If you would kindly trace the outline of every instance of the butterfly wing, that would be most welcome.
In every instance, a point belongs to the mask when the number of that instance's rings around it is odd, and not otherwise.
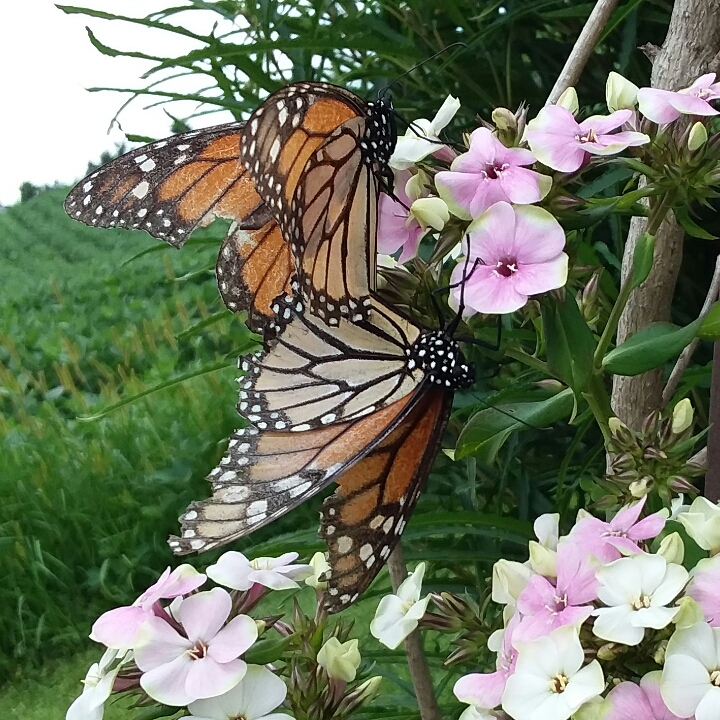
[[[169,544],[176,554],[206,551],[240,538],[279,517],[317,493],[354,462],[401,417],[413,400],[414,395],[409,395],[394,404],[367,417],[295,434],[270,430],[262,431],[252,428],[237,430],[230,439],[227,453],[207,478],[211,483],[213,494],[210,499],[191,504],[181,518],[181,537],[170,537]]]
[[[323,83],[298,83],[274,94],[251,116],[242,146],[242,158],[254,175],[260,196],[276,214],[283,233],[291,243],[298,267],[300,290],[309,309],[329,324],[337,325],[341,316],[368,318],[369,294],[375,283],[375,235],[378,177],[386,174],[387,162],[395,141],[394,124],[389,110],[371,115],[371,106],[349,91]]]
[[[324,501],[320,533],[327,544],[329,553],[328,592],[326,607],[332,613],[340,611],[356,600],[372,582],[399,540],[416,503],[437,454],[452,405],[452,393],[433,387],[419,391],[421,396],[400,422],[365,454],[362,459],[337,478],[339,489]]]
[[[342,318],[337,327],[329,327],[311,313],[294,314],[297,308],[274,306],[274,311],[283,313],[283,320],[288,323],[271,348],[258,356],[245,359],[242,365],[247,374],[240,382],[240,399],[238,410],[260,429],[273,429],[299,432],[367,415],[389,405],[410,393],[423,381],[424,374],[407,352],[420,333],[416,326],[373,299],[371,322],[353,323]]]
[[[289,246],[281,235],[276,221],[256,191],[253,180],[240,159],[240,147],[244,124],[231,123],[208,129],[185,133],[146,145],[117,158],[91,174],[72,189],[65,202],[65,209],[71,217],[92,226],[134,228],[141,229],[175,247],[181,247],[196,227],[207,225],[216,217],[231,219],[233,224],[221,248],[216,267],[219,289],[226,306],[233,311],[248,310],[250,328],[264,335],[277,318],[271,309],[276,299],[293,295],[292,280],[295,270]]]

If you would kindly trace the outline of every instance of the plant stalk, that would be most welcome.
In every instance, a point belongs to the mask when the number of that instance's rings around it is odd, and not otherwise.
[[[404,642],[408,665],[422,720],[443,720],[435,695],[432,679],[419,632],[415,630],[406,638]],[[393,589],[395,592],[402,582],[407,578],[408,574],[401,545],[399,543],[389,557],[387,563]]]

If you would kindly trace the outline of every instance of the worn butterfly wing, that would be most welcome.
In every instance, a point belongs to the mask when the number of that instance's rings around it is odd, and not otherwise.
[[[375,234],[378,182],[389,174],[387,163],[395,145],[396,133],[391,109],[383,103],[367,103],[347,90],[323,83],[299,83],[273,94],[250,117],[242,145],[242,158],[254,175],[260,196],[275,213],[283,233],[290,241],[297,261],[300,289],[308,309],[329,324],[337,325],[341,317],[368,318],[369,294],[375,285]]]
[[[141,229],[175,247],[182,246],[196,227],[207,225],[216,217],[231,219],[233,223],[220,251],[216,268],[220,293],[227,307],[233,311],[248,310],[250,328],[265,336],[272,324],[274,331],[278,322],[272,306],[295,292],[292,286],[295,263],[274,218],[256,191],[254,181],[240,159],[240,146],[244,124],[230,123],[212,128],[184,133],[140,147],[110,162],[91,174],[72,189],[65,202],[65,209],[71,217],[92,226],[134,228]]]
[[[356,600],[371,583],[398,542],[413,510],[437,454],[452,405],[452,393],[427,385],[419,394],[418,399],[401,420],[356,463],[336,479],[340,488],[324,501],[320,533],[328,548],[328,560],[331,568],[326,574],[328,585],[326,608],[332,613],[340,611]]]
[[[295,434],[270,430],[260,431],[255,427],[237,430],[230,439],[226,454],[207,478],[212,485],[213,496],[209,499],[191,504],[181,518],[182,528],[180,537],[170,537],[169,544],[176,554],[206,551],[240,538],[279,517],[320,491],[354,462],[400,419],[414,396],[410,395],[367,417]]]

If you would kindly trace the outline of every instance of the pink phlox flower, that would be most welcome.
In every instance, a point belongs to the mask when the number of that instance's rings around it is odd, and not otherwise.
[[[520,617],[517,613],[509,621],[504,629],[493,632],[488,641],[488,647],[498,653],[496,664],[496,671],[492,673],[472,673],[462,677],[454,684],[453,692],[460,702],[472,705],[477,708],[490,709],[497,707],[501,703],[507,680],[514,672],[517,659],[517,651],[513,645],[514,635],[520,621]]]
[[[136,664],[143,673],[139,683],[148,695],[159,702],[173,706],[184,706],[198,699],[217,696],[230,690],[244,677],[248,665],[239,657],[257,640],[258,630],[255,621],[248,616],[238,615],[226,623],[232,609],[232,600],[228,592],[220,587],[187,597],[177,611],[184,634],[157,616],[143,623],[139,633],[135,653]]]
[[[720,99],[720,83],[715,82],[716,73],[709,73],[700,77],[690,86],[675,92],[656,88],[640,88],[637,98],[640,112],[648,119],[659,124],[671,123],[683,114],[701,116],[714,116],[719,112],[710,105],[710,101]]]
[[[623,682],[613,688],[607,696],[607,710],[601,720],[681,720],[667,708],[662,698],[660,690],[660,683],[661,671],[655,671],[647,674],[642,678],[639,685],[632,682]]]
[[[395,174],[394,190],[397,200],[386,193],[381,193],[378,208],[378,221],[377,236],[379,253],[391,255],[403,248],[398,262],[403,263],[416,255],[421,240],[427,232],[410,212],[411,203],[427,192],[418,192],[417,182],[413,182],[414,177],[409,170],[403,170]]]
[[[655,538],[664,528],[666,520],[659,512],[637,521],[646,501],[646,496],[635,504],[623,507],[608,523],[592,516],[587,516],[578,521],[569,534],[568,541],[575,544],[587,553],[594,556],[603,563],[616,560],[624,555],[639,552],[638,542]]]
[[[720,554],[700,560],[691,573],[691,579],[686,589],[685,594],[691,597],[699,604],[708,623],[712,627],[720,627]]]
[[[523,643],[531,641],[548,634],[557,628],[566,625],[580,625],[589,617],[594,608],[591,603],[596,599],[598,582],[595,577],[595,566],[590,560],[588,556],[572,543],[564,542],[557,547],[557,579],[555,583],[540,575],[534,575],[518,598],[517,610],[523,616],[513,636],[514,643]]]
[[[154,584],[138,597],[132,605],[113,609],[100,616],[93,625],[90,638],[113,649],[127,649],[133,647],[139,629],[143,622],[163,612],[158,600],[175,598],[185,595],[197,589],[206,581],[206,575],[199,573],[190,564],[183,564],[172,570],[168,567]]]
[[[631,146],[640,146],[650,141],[646,134],[631,131],[613,132],[629,121],[634,113],[630,110],[619,110],[607,116],[592,116],[579,124],[570,111],[557,105],[550,105],[543,108],[534,119],[529,122],[526,131],[526,138],[537,160],[551,168],[564,172],[574,172],[583,166],[589,159],[591,155],[604,156],[616,154]]]
[[[469,151],[459,156],[453,161],[450,170],[437,173],[435,180],[438,193],[455,215],[465,219],[476,218],[495,203],[501,201],[517,204],[531,204],[537,202],[547,195],[552,184],[551,178],[526,168],[535,162],[535,156],[527,149],[505,147],[488,129],[483,127],[472,132]]]
[[[457,304],[463,299],[467,310],[483,313],[494,314],[511,313],[524,306],[530,296],[539,294],[564,286],[568,271],[568,256],[563,250],[565,246],[565,234],[557,220],[547,211],[531,205],[514,206],[499,201],[469,225],[466,236],[469,246],[467,262],[459,261],[452,274],[453,296]]]

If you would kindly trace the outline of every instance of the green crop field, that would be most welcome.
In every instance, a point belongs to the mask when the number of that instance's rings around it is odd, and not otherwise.
[[[124,264],[143,250],[166,247],[143,233],[92,229],[68,219],[61,206],[66,190],[49,190],[0,214],[0,497],[0,541],[4,579],[0,590],[0,678],[83,647],[93,618],[108,607],[131,601],[172,559],[165,537],[177,529],[177,517],[191,499],[207,494],[203,478],[222,454],[224,438],[242,422],[235,412],[235,357],[252,346],[252,339],[242,322],[222,311],[211,269],[222,229],[201,233],[199,242],[179,251],[152,252]],[[81,419],[182,376],[199,376],[156,392],[93,422]]]

